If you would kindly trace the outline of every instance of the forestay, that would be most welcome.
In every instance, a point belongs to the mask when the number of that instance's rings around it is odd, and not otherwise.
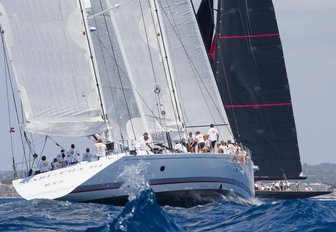
[[[4,34],[5,41],[22,101],[26,120],[26,130],[34,133],[65,136],[81,136],[93,134],[101,131],[105,128],[99,95],[93,69],[89,47],[81,10],[80,2],[76,0],[27,0],[23,1],[17,0],[2,0],[0,4],[0,21]]]

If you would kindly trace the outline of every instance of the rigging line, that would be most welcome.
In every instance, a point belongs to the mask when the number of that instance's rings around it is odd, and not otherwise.
[[[153,118],[156,118],[159,124],[159,125],[163,126],[164,125],[159,122],[161,121],[157,119],[158,118],[154,113],[146,102],[144,98],[139,92],[137,89],[132,83],[129,79],[129,78],[124,79],[127,80],[131,86],[131,87],[136,93],[144,103],[147,108],[153,116]],[[118,63],[115,64],[119,67],[120,72],[127,77],[127,74],[123,71]],[[106,48],[104,44],[102,44],[102,45],[108,54],[112,57],[113,57],[109,52],[107,48]]]
[[[29,140],[27,135],[25,131],[24,130],[23,136],[27,145],[29,149],[30,154],[31,153],[35,153],[33,152],[37,153],[35,151],[32,147],[32,142]]]
[[[168,7],[167,7],[171,16],[175,26],[176,26],[176,23],[173,16],[173,13],[170,8],[169,5],[168,1],[165,2]],[[183,117],[184,121],[184,125],[186,125],[186,122],[190,120],[189,119],[186,114],[185,112],[181,111],[181,113]],[[178,90],[177,94],[180,98],[181,98],[180,94],[178,94],[180,92],[182,92],[181,89],[180,85],[176,85],[176,87]],[[180,108],[186,108],[184,103],[182,102],[184,101],[179,101],[178,103]],[[176,65],[174,59],[170,59],[172,63],[173,66]],[[172,71],[176,77],[178,76],[176,72],[177,71],[173,69]],[[175,82],[176,80],[178,84],[178,78],[175,78]],[[176,35],[178,37],[180,36],[178,32]],[[163,8],[161,4],[160,6],[163,11]],[[168,15],[166,14],[165,14],[167,18],[168,20]],[[180,37],[179,39],[181,40]],[[160,5],[160,2],[159,3]]]
[[[207,89],[205,84],[194,64],[192,61],[192,60],[186,49],[182,40],[180,37],[179,33],[176,30],[176,29],[172,23],[169,19],[167,13],[163,10],[163,12],[164,12],[170,25],[171,25],[173,30],[175,34],[179,40],[184,51],[192,68],[194,74],[196,72],[197,75],[194,75],[195,77],[199,79],[201,83],[202,83],[205,90],[209,97],[210,95],[210,91]],[[218,107],[214,101],[214,99],[210,98],[210,99],[215,107],[215,108],[223,121],[225,124],[225,120],[223,116]],[[228,124],[226,127],[231,135],[233,137],[231,129],[230,131]],[[213,115],[210,110],[209,111],[214,121],[213,116]],[[202,88],[199,87],[201,91],[202,91]],[[209,108],[209,106],[207,103],[208,110]],[[163,9],[163,8],[161,4],[161,8]],[[197,84],[199,85],[198,81]],[[202,94],[204,97],[203,93]],[[159,3],[160,5],[160,1]],[[205,99],[207,99],[206,97]]]
[[[112,97],[113,106],[115,110],[114,109],[116,116],[118,125],[119,125],[121,139],[123,140],[123,134],[121,130],[120,116],[118,113],[117,107],[115,102],[115,98],[113,94],[112,88],[111,79],[109,76],[109,72],[107,66],[107,62],[105,57],[103,48],[102,47],[102,43],[97,22],[97,17],[93,17],[94,24],[98,29],[96,30],[97,34],[93,33],[90,34],[94,35],[96,35],[95,36],[99,42],[99,44],[104,65],[106,75],[108,78],[109,90],[110,94]],[[98,1],[100,2],[101,9],[103,9],[103,7],[101,1],[102,0]],[[105,22],[106,31],[108,31],[108,27],[107,26],[106,21]],[[111,134],[112,132],[112,137],[114,137],[113,132],[113,130],[110,130]],[[94,7],[92,7],[92,12],[94,15]],[[103,19],[106,20],[105,17],[103,15]],[[102,87],[104,87],[103,84],[102,82]],[[110,41],[112,40],[109,37]],[[99,72],[99,68],[98,66],[98,70]]]
[[[177,115],[174,114],[175,119],[177,128],[179,127],[178,122],[183,123],[180,114],[179,104],[176,93],[175,88],[175,83],[173,79],[172,72],[171,67],[170,69],[169,61],[165,44],[164,37],[164,33],[161,26],[160,17],[156,1],[154,0],[153,3],[155,8],[155,12],[158,24],[158,28],[160,32],[161,36],[162,48],[159,46],[161,54],[162,54],[166,62],[166,66],[167,70],[165,69],[164,68],[165,74],[165,76],[170,78],[165,80],[167,80],[167,83],[168,87],[170,83],[171,90],[173,97],[173,99],[171,99],[173,107],[174,106],[175,106]],[[155,20],[153,14],[152,17],[153,23]],[[159,44],[159,37],[157,37],[157,40]]]
[[[19,124],[19,115],[16,100],[14,92],[14,89],[12,81],[12,77],[11,77],[9,65],[7,53],[5,48],[5,44],[3,35],[4,31],[3,31],[1,26],[0,25],[0,30],[2,46],[4,58],[4,64],[7,75],[11,88],[12,95],[12,99],[14,104],[14,107],[16,114],[17,123]],[[19,126],[20,139],[23,151],[23,157],[26,164],[27,171],[28,171],[28,167],[26,153],[24,147],[24,143],[22,135],[22,131],[20,127]]]
[[[66,149],[55,140],[55,139],[48,135],[47,137],[52,141],[56,144],[55,145],[59,147],[65,151]]]
[[[175,23],[174,17],[172,17],[173,23],[169,20],[167,13],[163,10],[163,12],[164,12],[166,16],[168,21],[172,27],[174,31],[176,36],[180,42],[183,48],[184,48],[184,44],[182,42],[182,38],[181,40],[180,33],[176,31],[178,30],[177,28],[176,21]],[[203,99],[207,99],[203,96],[205,96],[199,82],[197,82],[197,84],[202,94],[203,98]],[[173,14],[170,8],[170,6],[166,0],[166,4],[170,14],[172,16]],[[213,119],[213,116],[210,110],[208,104],[207,106],[209,111]],[[180,85],[177,85],[177,87],[181,93],[181,90]],[[186,119],[187,121],[188,119],[187,114],[183,113]],[[195,70],[193,69],[192,68],[193,75],[196,76],[195,74]],[[191,63],[190,59],[188,59],[189,61],[189,63]],[[184,106],[183,102],[182,104],[181,102],[180,104]],[[161,6],[162,10],[163,8],[161,4]],[[174,63],[175,63],[173,59],[172,61]],[[186,50],[185,53],[187,54]],[[178,76],[177,73],[176,76]],[[177,80],[178,82],[178,77]]]
[[[129,0],[118,4],[115,4],[115,5],[111,7],[101,11],[101,12],[94,14],[88,17],[87,18],[87,19],[91,19],[97,17],[95,16],[99,16],[115,8],[117,8],[133,0]],[[103,10],[103,7],[102,8]]]
[[[220,65],[223,71],[225,84],[226,84],[226,88],[229,96],[230,103],[233,104],[233,101],[231,92],[229,84],[228,75],[226,72],[226,69],[224,64],[224,60],[221,52],[220,51],[220,45],[219,34],[222,27],[221,22],[222,24],[222,20],[220,18],[224,10],[221,5],[221,1],[218,1],[217,8],[217,22],[215,28],[216,33],[215,34],[215,40],[217,44],[217,47],[215,44],[215,50],[218,51],[214,54],[217,54],[217,62],[215,59],[215,64],[216,66]],[[235,127],[237,132],[238,139],[239,141],[241,140],[236,113],[234,108],[231,108],[234,120]],[[232,137],[235,137],[232,132],[231,133]],[[219,68],[215,69],[218,70],[218,69]],[[225,111],[227,110],[226,108]]]
[[[194,0],[190,0],[191,5],[195,16],[198,14],[196,13],[193,1]]]
[[[82,22],[84,27],[85,33],[85,37],[87,41],[88,49],[89,47],[90,58],[94,74],[95,82],[96,80],[96,85],[98,93],[100,104],[100,106],[102,111],[103,117],[102,117],[105,122],[107,121],[107,116],[105,113],[102,97],[101,91],[99,85],[98,77],[96,69],[94,60],[93,59],[93,55],[90,41],[86,23],[85,17],[81,0],[79,0],[79,4],[82,17]]]
[[[142,21],[146,39],[148,52],[150,59],[151,66],[153,74],[153,77],[155,81],[155,83],[157,83],[157,79],[156,77],[155,70],[153,62],[153,58],[151,53],[149,40],[148,38],[148,34],[146,26],[146,21],[145,23],[143,8],[141,2],[141,0],[137,1],[139,2],[141,14]],[[149,2],[148,4],[150,4]],[[155,26],[154,27],[155,29]]]
[[[18,177],[16,167],[14,153],[13,139],[12,128],[11,116],[10,109],[9,97],[8,82],[7,73],[7,69],[5,69],[5,76],[6,92],[7,106],[8,116],[8,120],[10,131],[9,130],[10,136],[10,140],[11,152],[13,164],[12,164],[14,172],[14,178],[16,178]],[[4,56],[4,66],[6,61]]]
[[[272,136],[274,142],[272,144],[276,149],[277,152],[276,153],[278,160],[282,168],[283,168],[283,164],[281,158],[280,159],[280,154],[281,150],[277,142],[274,141],[276,141],[276,137],[274,131],[271,121],[268,109],[266,107],[265,111],[267,118],[268,125],[269,125]],[[247,35],[253,35],[252,31],[252,27],[250,17],[248,10],[248,4],[247,0],[243,0],[245,4],[245,15],[246,23],[247,27],[246,30],[248,34]],[[252,54],[253,60],[256,68],[255,73],[256,71],[256,76],[259,77],[258,72],[259,69],[260,71],[260,68],[255,56],[255,53],[250,49]],[[252,40],[251,36],[248,38],[247,38],[249,42],[251,48],[253,48],[252,44]],[[262,94],[263,101],[266,102],[264,94]],[[260,86],[260,80],[258,77],[259,84]]]
[[[103,14],[103,16],[107,31],[111,49],[113,55],[113,59],[115,63],[118,75],[118,77],[122,91],[127,111],[133,134],[133,135],[136,141],[136,135],[133,122],[131,119],[131,113],[129,105],[127,99],[125,91],[125,88],[122,79],[122,70],[117,61],[117,59],[115,53],[115,49],[113,45],[112,39],[110,33],[110,29],[109,31],[106,18]],[[98,39],[100,42],[101,46],[105,46],[104,45],[101,41],[99,36]],[[100,4],[102,9],[103,9],[103,6],[101,0],[100,0]],[[106,52],[109,54],[108,50],[106,48]],[[127,76],[125,73],[123,74],[126,76]],[[120,136],[123,138],[123,135]],[[109,77],[109,81],[111,81],[110,79]],[[113,28],[112,25],[111,28]],[[128,79],[127,77],[126,79]],[[105,59],[105,56],[104,57]]]
[[[129,78],[125,78],[125,80],[127,80],[131,86],[131,87],[136,93],[144,103],[144,104],[148,109],[153,116],[161,126],[163,126],[158,119],[158,118],[154,113],[146,102],[144,98],[139,92],[137,89],[132,83],[129,79]],[[103,46],[106,51],[106,53],[110,55],[113,59],[114,56],[114,52],[113,55],[110,53],[108,48],[102,43],[101,45]],[[118,68],[119,72],[126,76],[127,77],[127,75],[122,69],[118,63],[116,63],[116,65]],[[166,131],[165,129],[164,131]]]
[[[44,143],[41,153],[40,157],[41,156],[42,157],[47,141],[48,137],[46,134]]]

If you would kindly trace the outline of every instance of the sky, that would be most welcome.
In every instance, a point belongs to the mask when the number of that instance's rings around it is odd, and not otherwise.
[[[302,162],[313,165],[327,162],[336,163],[336,153],[333,149],[336,129],[336,90],[336,13],[336,0],[273,0],[283,47],[291,93],[294,112],[298,136],[300,153]],[[9,123],[7,110],[6,89],[6,85],[3,66],[3,56],[1,48],[0,53],[0,142],[1,149],[0,171],[11,170],[11,145],[9,133]],[[17,162],[22,160],[22,151],[18,137],[18,130],[16,129],[14,141],[14,152]],[[47,143],[46,153],[54,153],[60,149],[53,143]],[[43,144],[44,140],[42,137],[35,140],[36,144]],[[68,142],[63,143],[64,147],[70,147],[70,143],[77,141]],[[11,112],[12,116],[12,121],[15,123],[14,112]],[[82,145],[78,150],[84,150],[85,145]]]

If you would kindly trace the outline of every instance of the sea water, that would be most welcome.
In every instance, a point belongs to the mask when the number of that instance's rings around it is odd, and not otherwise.
[[[110,205],[85,203],[75,203],[52,200],[36,200],[28,201],[20,199],[0,199],[0,231],[142,231],[153,231],[157,232],[166,231],[284,231],[336,231],[336,201],[332,199],[277,200],[270,200],[264,201],[256,200],[248,204],[235,203],[230,201],[216,202],[210,204],[188,208],[181,208],[157,205],[153,191],[146,189],[124,207],[118,207]]]

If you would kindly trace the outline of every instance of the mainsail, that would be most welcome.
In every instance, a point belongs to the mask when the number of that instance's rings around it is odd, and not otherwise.
[[[85,24],[80,2],[73,0],[28,0],[24,1],[16,0],[1,0],[0,7],[0,23],[5,30],[3,33],[22,102],[26,121],[25,130],[33,133],[63,136],[80,136],[91,135],[102,131],[106,128],[100,96],[97,86],[99,83],[94,71]]]
[[[288,82],[281,43],[272,1],[268,0],[226,0],[219,1],[218,10],[216,40],[216,50],[214,68],[216,75],[216,80],[236,139],[251,149],[253,153],[253,161],[260,168],[255,174],[255,179],[298,179],[302,170],[300,160],[296,131]]]
[[[214,24],[213,0],[202,0],[198,9],[197,12],[196,16],[199,27],[204,43],[206,50],[209,51],[212,43],[213,34],[215,25]]]

